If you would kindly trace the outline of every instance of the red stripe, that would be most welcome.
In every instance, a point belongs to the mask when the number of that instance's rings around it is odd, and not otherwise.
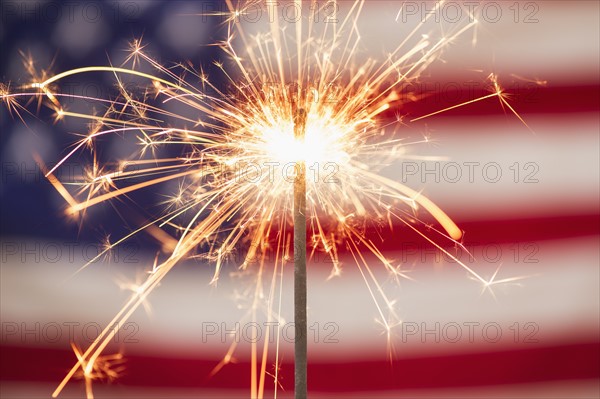
[[[547,114],[589,112],[597,112],[600,108],[600,88],[597,84],[577,86],[539,86],[532,83],[517,83],[504,87],[508,102],[521,114],[542,113]],[[456,79],[451,81],[431,82],[425,82],[415,87],[418,91],[412,94],[418,96],[411,100],[407,94],[401,95],[401,100],[387,112],[387,116],[394,117],[396,113],[414,118],[434,112],[494,93],[484,84],[471,85],[468,81],[461,81]],[[503,114],[510,111],[503,109],[497,98],[491,98],[476,103],[454,109],[440,114],[446,117]]]
[[[483,243],[494,242],[498,243],[509,242],[520,242],[532,240],[550,240],[580,237],[600,234],[600,215],[593,215],[557,216],[542,218],[487,221],[467,222],[459,222],[459,227],[465,231],[465,240],[471,242],[479,241]]]
[[[495,244],[505,244],[510,243],[555,240],[591,236],[600,234],[600,215],[595,214],[591,215],[555,216],[541,218],[492,220],[464,221],[466,222],[457,221],[457,225],[464,231],[463,243],[468,246]],[[385,240],[380,247],[390,250],[398,250],[403,242],[420,242],[421,238],[415,233],[407,233],[412,229],[399,227],[400,234],[382,232]],[[443,246],[453,246],[446,240],[434,240]],[[376,235],[366,234],[370,237],[376,237]],[[419,229],[426,233],[427,229]],[[436,238],[431,233],[427,235]]]
[[[309,389],[314,392],[342,392],[462,387],[600,378],[600,342],[590,343],[484,353],[466,354],[397,360],[392,364],[386,361],[360,361],[344,363],[314,363],[309,365]],[[129,356],[126,371],[118,383],[131,386],[248,389],[249,385],[250,364],[246,362],[228,365],[211,379],[207,377],[218,361],[202,359],[174,359],[151,357]],[[59,382],[75,359],[72,353],[65,350],[25,348],[2,346],[0,363],[1,381],[34,381]],[[282,365],[280,372],[280,381],[287,390],[291,390],[293,383],[293,366],[287,362]]]
[[[465,232],[461,242],[469,252],[480,246],[518,245],[523,251],[522,256],[535,255],[530,251],[537,251],[543,241],[600,236],[600,214],[590,214],[588,215],[550,216],[541,218],[484,220],[457,222],[458,227]],[[440,252],[434,246],[410,227],[396,222],[391,231],[387,224],[376,230],[372,224],[361,232],[383,253],[403,254],[410,258],[424,250],[428,260],[438,259],[433,255]],[[439,246],[449,250],[451,254],[459,255],[457,245],[452,241],[421,224],[410,223]],[[317,250],[311,259],[311,263],[320,263],[320,260],[325,260],[327,267],[331,267],[330,259]],[[337,248],[338,256],[344,257],[349,255],[349,249],[345,243]],[[243,247],[237,255],[238,259],[245,258],[247,249]],[[433,221],[424,220],[439,231],[443,229]],[[466,253],[460,255],[467,257]],[[309,230],[309,236],[313,233]],[[358,243],[359,247],[363,244]]]
[[[546,241],[600,235],[600,214],[588,214],[586,215],[550,216],[541,218],[533,218],[463,221],[457,220],[456,222],[459,228],[464,231],[463,244],[469,247],[492,244],[503,244]],[[422,249],[426,247],[427,241],[411,228],[396,222],[392,231],[386,224],[379,229],[367,226],[364,235],[369,238],[380,250],[395,251],[406,249],[412,250],[416,247]],[[423,225],[412,223],[410,225],[416,228],[441,246],[447,248],[456,246],[453,242],[443,238]],[[438,230],[443,230],[434,221],[423,220]],[[339,247],[339,253],[345,253],[346,247]]]

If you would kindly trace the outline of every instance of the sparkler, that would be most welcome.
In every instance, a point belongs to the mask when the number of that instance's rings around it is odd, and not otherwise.
[[[307,321],[307,282],[306,259],[306,177],[304,161],[297,161],[296,177],[294,185],[294,299],[295,345],[295,354],[294,358],[295,370],[295,397],[298,399],[307,397],[307,338],[308,334]],[[294,127],[294,136],[296,140],[303,142],[305,134],[306,114],[304,109],[298,109],[295,114]]]
[[[406,275],[385,256],[365,233],[368,226],[401,222],[443,252],[452,257],[438,242],[441,238],[458,244],[463,234],[449,216],[423,194],[379,174],[378,166],[406,156],[409,143],[388,131],[399,122],[381,123],[381,115],[393,105],[403,103],[403,90],[437,59],[443,48],[478,23],[472,13],[469,22],[435,40],[419,31],[433,12],[394,49],[383,62],[357,60],[361,41],[357,23],[365,1],[355,0],[339,24],[327,25],[318,33],[313,15],[294,22],[295,34],[289,34],[273,7],[269,7],[269,31],[252,35],[245,32],[239,19],[255,2],[235,6],[228,0],[226,14],[227,39],[216,44],[229,56],[237,73],[231,74],[222,63],[215,63],[232,86],[233,95],[218,87],[202,70],[196,70],[189,64],[179,64],[180,74],[148,57],[140,40],[133,41],[128,59],[122,66],[89,66],[53,75],[36,72],[30,60],[26,64],[33,82],[15,93],[2,85],[0,95],[8,109],[18,114],[25,109],[19,98],[36,98],[55,111],[55,119],[81,118],[90,122],[90,130],[54,168],[44,170],[47,178],[68,204],[67,215],[83,219],[88,208],[169,181],[182,181],[179,192],[167,201],[164,213],[112,243],[85,267],[143,230],[155,237],[170,251],[167,259],[154,265],[147,276],[93,344],[84,351],[75,350],[77,362],[52,394],[56,397],[73,377],[85,378],[87,398],[92,398],[91,381],[108,367],[103,352],[116,333],[174,266],[183,260],[200,255],[214,264],[212,283],[216,283],[223,267],[237,246],[249,248],[240,269],[254,269],[257,281],[248,317],[255,321],[263,290],[262,281],[271,247],[276,253],[266,307],[270,319],[281,307],[281,295],[276,288],[290,252],[288,227],[293,223],[295,349],[295,394],[299,399],[307,396],[307,318],[306,255],[321,251],[332,260],[332,277],[342,273],[338,252],[341,245],[349,251],[374,301],[391,346],[391,330],[399,318],[370,267],[365,252],[371,254],[395,279]],[[136,135],[140,143],[140,152],[114,165],[93,161],[85,179],[65,182],[55,177],[56,171],[70,158],[87,149],[94,154],[99,140],[116,134]],[[61,94],[57,85],[61,80],[90,73],[107,73],[113,75],[121,96],[115,100]],[[251,397],[264,397],[269,338],[265,339],[261,357],[256,343],[252,343]],[[103,114],[70,111],[62,102],[64,98],[90,100],[106,107]],[[489,75],[495,91],[452,108],[495,97],[517,116],[494,75]],[[438,238],[429,237],[417,227],[425,224],[415,214],[421,206],[442,226],[431,230]],[[149,82],[141,96],[134,95],[125,85],[127,75]],[[167,102],[189,107],[201,116],[196,119],[166,110]],[[181,147],[182,156],[161,158],[154,154],[163,146]],[[486,288],[492,284],[456,258],[455,261]],[[277,336],[273,387],[278,389],[279,340]],[[214,373],[230,362],[237,346],[234,342]],[[155,73],[142,72],[135,67],[143,61],[152,67]],[[164,124],[167,118],[178,120],[178,124]],[[296,9],[302,10],[302,1],[295,0]],[[173,231],[180,236],[176,239],[165,231]],[[177,221],[191,214],[183,224]],[[319,7],[312,1],[311,10]]]

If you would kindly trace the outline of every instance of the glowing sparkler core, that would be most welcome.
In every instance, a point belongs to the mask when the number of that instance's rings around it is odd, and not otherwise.
[[[349,145],[347,141],[348,133],[343,126],[331,121],[331,113],[320,117],[315,110],[306,116],[306,124],[304,138],[297,138],[294,133],[294,121],[282,121],[280,125],[256,127],[263,134],[264,146],[267,158],[282,164],[287,164],[302,161],[309,167],[318,167],[326,163],[331,162],[341,167],[348,163],[350,156],[347,151]]]

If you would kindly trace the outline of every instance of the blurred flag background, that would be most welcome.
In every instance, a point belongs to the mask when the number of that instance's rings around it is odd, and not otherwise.
[[[428,70],[402,105],[388,113],[390,119],[405,115],[398,128],[411,141],[428,137],[428,142],[411,150],[413,155],[445,157],[435,163],[412,159],[386,167],[385,175],[422,191],[452,216],[465,233],[463,244],[470,254],[456,248],[446,248],[492,283],[485,288],[429,243],[400,225],[382,236],[385,251],[411,278],[398,284],[374,267],[401,316],[389,346],[367,287],[347,252],[340,255],[346,266],[341,277],[328,280],[331,265],[318,258],[309,264],[309,391],[312,397],[437,397],[591,398],[600,395],[599,285],[599,4],[589,1],[450,2],[446,3],[425,30],[451,26],[458,16],[478,4],[480,25],[452,44]],[[62,201],[31,157],[35,151],[48,163],[56,162],[85,123],[65,120],[54,124],[45,110],[23,123],[1,106],[1,292],[0,397],[7,398],[48,397],[75,360],[70,341],[86,348],[129,296],[129,290],[153,264],[158,245],[151,237],[137,239],[72,278],[73,272],[98,253],[107,234],[118,236],[132,228],[121,214],[130,208],[105,206],[90,211],[83,227],[64,218]],[[111,384],[94,384],[97,397],[249,397],[250,366],[249,347],[256,331],[263,336],[270,325],[241,323],[244,312],[244,282],[232,264],[216,287],[208,286],[213,271],[208,263],[190,260],[174,270],[114,340],[112,351],[125,353],[124,372]],[[142,37],[148,52],[165,64],[187,60],[211,74],[212,62],[227,57],[211,44],[227,35],[219,20],[202,15],[225,7],[218,1],[98,1],[3,1],[1,5],[1,81],[17,85],[27,82],[21,53],[30,54],[40,68],[51,65],[53,72],[89,65],[121,64],[130,40]],[[383,58],[433,7],[431,1],[367,1],[361,18],[362,57]],[[490,93],[489,73],[495,73],[528,127],[494,98],[411,123],[411,119]],[[281,342],[280,397],[293,391],[293,344],[283,325]],[[60,89],[75,94],[102,96],[112,81],[96,76]],[[292,274],[284,275],[283,319],[291,322]],[[138,145],[123,138],[108,146],[108,156],[118,158]],[[233,362],[211,376],[237,335],[240,342]],[[265,29],[267,16],[244,22],[248,30]],[[64,397],[81,397],[82,382],[73,382]],[[73,164],[65,173],[77,173],[79,165]]]

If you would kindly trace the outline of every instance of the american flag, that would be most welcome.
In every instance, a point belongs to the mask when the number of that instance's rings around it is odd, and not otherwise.
[[[453,44],[413,88],[418,95],[389,112],[389,117],[422,115],[489,94],[488,74],[495,73],[526,125],[494,98],[459,108],[404,126],[406,137],[433,139],[418,152],[444,160],[432,162],[412,160],[388,166],[385,175],[424,192],[450,215],[465,232],[463,243],[468,252],[446,248],[492,283],[483,289],[448,257],[406,228],[397,226],[381,238],[386,252],[412,277],[396,286],[391,280],[383,285],[394,297],[401,317],[389,346],[370,296],[358,269],[346,267],[341,278],[327,279],[331,268],[317,259],[309,263],[309,397],[544,398],[591,398],[600,396],[599,135],[600,5],[595,1],[542,1],[486,2],[448,1],[440,8],[432,26],[452,24],[457,14],[479,6],[481,22],[471,36]],[[24,123],[0,107],[2,132],[1,237],[1,290],[0,397],[5,398],[47,398],[75,361],[71,341],[86,348],[129,296],[125,286],[153,261],[154,251],[147,242],[136,242],[73,277],[72,273],[98,252],[98,237],[108,229],[127,228],[109,207],[90,215],[92,226],[66,222],[59,213],[61,199],[44,179],[31,154],[36,151],[46,160],[57,160],[77,127],[62,122],[54,125],[43,114]],[[121,398],[249,397],[251,341],[273,326],[242,323],[237,278],[222,278],[217,287],[208,286],[212,271],[191,260],[177,268],[115,337],[113,349],[126,355],[119,379],[93,385],[96,397]],[[25,81],[20,52],[29,52],[40,65],[53,65],[53,71],[123,60],[127,41],[140,36],[163,62],[187,60],[203,64],[223,56],[209,44],[220,38],[222,25],[202,14],[224,8],[220,2],[190,1],[67,1],[2,1],[0,35],[2,53],[0,80],[17,84]],[[432,12],[432,1],[374,1],[365,3],[361,27],[364,57],[380,57],[403,37],[410,24]],[[282,329],[279,397],[290,397],[293,390],[293,343],[286,334],[287,323]],[[292,274],[284,275],[282,318],[292,321]],[[105,83],[99,78],[72,89],[97,96]],[[234,340],[240,341],[232,362],[213,374]],[[82,382],[74,382],[63,393],[63,397],[82,397]],[[112,149],[115,155],[133,143],[121,142]],[[340,253],[342,262],[352,263],[349,253]],[[267,398],[275,388],[267,383]]]

